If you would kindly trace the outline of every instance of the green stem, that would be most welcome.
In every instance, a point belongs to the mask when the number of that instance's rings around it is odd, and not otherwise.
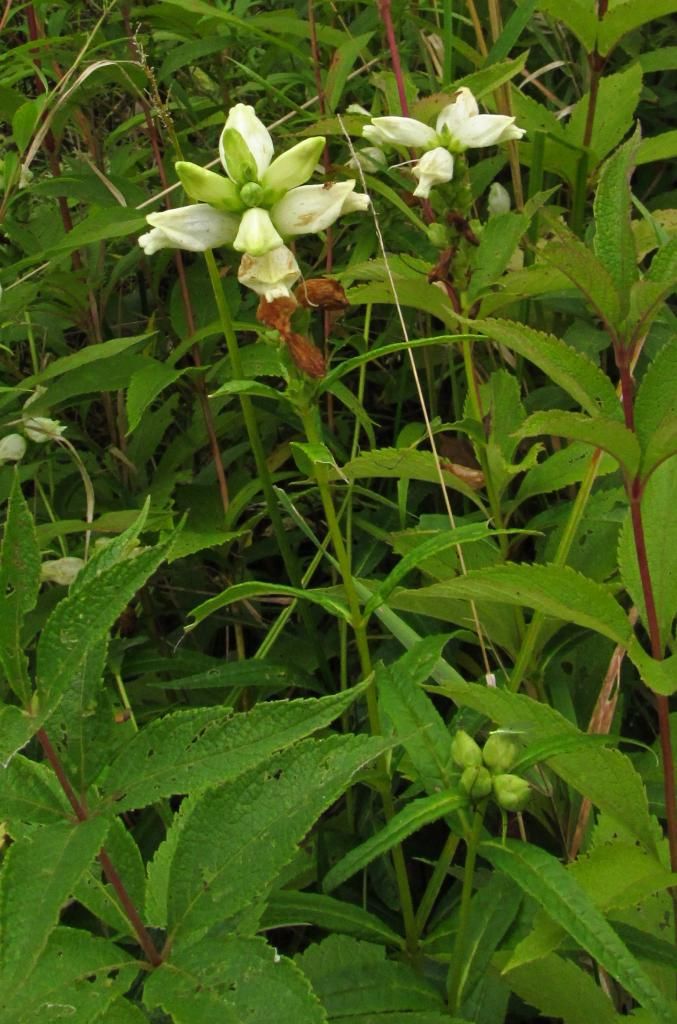
[[[462,993],[464,962],[464,950],[470,913],[474,882],[475,865],[486,805],[484,800],[476,809],[471,829],[466,840],[466,856],[458,928],[454,945],[453,956],[448,979],[448,1008],[452,1015],[457,1012]]]
[[[458,836],[450,832],[432,873],[416,913],[416,923],[418,934],[422,934],[426,926],[429,917],[448,872],[460,840]]]
[[[318,463],[315,467],[315,476],[332,544],[334,549],[348,604],[359,657],[362,676],[368,679],[372,674],[372,665],[365,622],[353,576],[349,554],[346,548],[335,508],[326,466]],[[392,849],[393,863],[403,916],[408,952],[414,957],[418,948],[418,940],[412,896],[402,848],[399,844]],[[375,686],[373,680],[367,690],[367,709],[371,735],[380,735],[381,730]],[[309,444],[322,444],[322,439],[314,415],[310,410],[298,409]],[[390,789],[382,791],[384,813],[387,822],[394,816],[395,808]],[[381,766],[389,776],[386,758],[382,756]]]
[[[596,478],[598,468],[602,452],[597,448],[590,460],[558,546],[553,563],[560,568],[566,565],[569,553],[581,521]],[[510,690],[516,692],[519,688],[531,662],[546,616],[539,612],[535,612],[527,628],[509,683]]]
[[[443,85],[449,85],[453,80],[454,75],[453,58],[453,39],[454,35],[453,24],[453,0],[443,0],[443,32],[444,54],[443,79]]]

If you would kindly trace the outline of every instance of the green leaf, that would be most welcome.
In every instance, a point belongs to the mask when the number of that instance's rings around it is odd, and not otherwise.
[[[610,273],[604,265],[583,242],[573,237],[568,237],[563,241],[554,241],[547,245],[543,252],[544,258],[566,276],[585,297],[595,313],[611,328],[617,327],[621,318],[621,297]]]
[[[651,445],[655,435],[663,423],[671,417],[677,415],[677,390],[674,385],[677,375],[677,345],[669,341],[660,350],[644,374],[636,398],[634,407],[636,431],[642,447],[645,451]]]
[[[57,605],[47,621],[38,641],[37,662],[38,691],[40,702],[40,716],[42,720],[56,708],[66,688],[76,677],[89,653],[105,636],[134,595],[164,560],[172,541],[166,541],[89,579]]]
[[[641,475],[645,483],[655,469],[677,453],[677,413],[667,414],[651,438],[642,456]]]
[[[405,595],[418,596],[428,601],[452,598],[464,598],[468,600],[488,600],[535,609],[546,615],[592,629],[611,639],[616,643],[627,643],[632,632],[625,614],[608,589],[567,567],[548,565],[505,564],[493,567],[469,571],[466,575],[412,591],[399,592],[398,597]]]
[[[592,134],[589,149],[596,164],[609,154],[621,141],[632,126],[642,86],[642,74],[640,64],[634,64],[622,71],[609,75],[604,75],[600,80],[596,103]],[[582,147],[591,93],[587,92],[574,106],[566,126],[565,132],[569,142]]]
[[[26,150],[37,127],[47,97],[44,95],[25,102],[17,109],[12,118],[12,134],[18,150],[21,154]]]
[[[620,422],[602,417],[591,417],[580,414],[554,410],[535,413],[529,417],[517,432],[519,437],[531,437],[539,435],[553,435],[587,443],[594,448],[601,448],[613,456],[622,466],[631,479],[638,473],[640,462],[640,448],[636,436]]]
[[[154,337],[155,332],[149,332],[141,335],[115,339],[83,347],[79,350],[50,362],[44,369],[22,381],[22,388],[31,388],[39,384],[43,385],[56,378],[71,373],[75,370],[102,361],[106,361],[137,347]]]
[[[351,851],[329,870],[323,881],[324,892],[329,892],[378,857],[388,852],[393,847],[424,826],[468,805],[467,795],[449,791],[421,798],[413,801],[392,817],[378,833]]]
[[[638,129],[631,139],[618,149],[606,162],[601,171],[594,203],[595,226],[594,251],[610,276],[617,290],[623,312],[626,313],[631,286],[638,276],[636,247],[631,227],[631,197],[630,180],[634,169],[637,150],[640,140]]]
[[[398,584],[414,569],[428,558],[465,543],[482,540],[495,535],[497,531],[491,531],[487,523],[474,523],[464,525],[451,529],[440,535],[436,535],[416,545],[412,551],[405,555],[378,586],[364,608],[364,617],[368,617],[386,600]]]
[[[673,0],[644,0],[641,4],[629,2],[612,5],[600,23],[599,29],[598,46],[600,54],[607,55],[623,36],[651,20],[677,13],[677,3]]]
[[[441,339],[437,336],[398,342],[372,348],[368,351],[352,358],[343,360],[336,366],[321,380],[317,384],[319,394],[331,389],[335,382],[354,370],[370,362],[401,352],[438,345],[441,340],[447,343],[469,339],[475,339],[477,335],[465,335],[452,336],[445,336]]]
[[[438,660],[448,637],[427,637],[389,667],[380,666],[376,673],[380,708],[392,724],[399,742],[403,745],[414,766],[417,779],[429,793],[442,788],[449,788],[455,771],[452,764],[450,736],[443,720],[432,702],[418,685],[427,679]]]
[[[643,139],[640,145],[637,155],[637,164],[642,165],[650,162],[674,159],[677,154],[677,130],[671,130],[660,134],[656,136]]]
[[[330,1020],[339,1018],[349,1024],[366,1019],[372,1012],[378,1021],[409,1021],[403,1011],[413,1011],[411,1022],[426,1021],[426,1015],[420,1016],[416,1011],[432,1011],[431,1018],[432,1024],[437,1024],[436,1014],[443,1010],[438,992],[432,984],[405,963],[388,961],[383,948],[344,936],[335,935],[309,948],[295,960],[307,976],[326,1009]],[[398,1011],[403,1015],[391,1017],[390,1013]],[[447,1015],[444,1020],[454,1024]]]
[[[329,448],[321,443],[308,443],[290,442],[290,448],[296,464],[301,472],[312,479],[316,479],[317,475],[316,466],[328,466],[340,476],[342,475]]]
[[[74,897],[96,917],[111,929],[114,934],[126,935],[136,942],[136,935],[120,904],[117,894],[105,877],[98,862],[94,862],[80,880],[73,893]],[[140,910],[145,905],[146,872],[139,848],[132,834],[120,819],[114,819],[106,838],[106,850],[134,905]]]
[[[194,622],[186,629],[192,629],[212,613],[223,608],[247,599],[259,597],[286,596],[307,600],[322,607],[333,615],[350,622],[350,612],[346,605],[332,596],[318,590],[310,590],[278,584],[251,581],[231,586],[217,596],[202,603],[191,611]]]
[[[61,789],[51,769],[48,765],[30,760],[22,755],[16,755],[0,773],[0,820],[4,821],[9,833],[13,834],[12,824],[16,822],[31,822],[37,824],[55,823],[61,821],[71,813],[70,805],[66,803]]]
[[[175,369],[163,363],[154,360],[133,374],[130,381],[126,399],[126,406],[128,425],[126,434],[130,434],[139,426],[144,412],[164,389],[181,377],[184,371]]]
[[[506,268],[521,238],[529,226],[531,218],[527,213],[511,211],[489,218],[483,229],[479,245],[473,252],[472,257],[474,270],[472,274],[468,295],[469,302],[473,302],[494,284]]]
[[[338,106],[349,74],[357,59],[363,51],[367,53],[367,46],[374,33],[370,32],[355,37],[349,38],[338,47],[333,56],[324,84],[324,93],[327,106],[330,111],[335,111]]]
[[[557,0],[538,0],[537,5],[538,9],[548,13],[565,24],[582,44],[586,51],[590,52],[594,49],[598,28],[598,21],[592,5],[582,0],[575,0],[571,3],[564,6]]]
[[[31,738],[35,731],[34,720],[13,704],[0,707],[0,767],[5,768],[14,756]]]
[[[514,504],[515,508],[528,498],[536,495],[550,493],[581,481],[586,474],[593,454],[587,444],[574,442],[554,452],[527,472],[520,485]],[[617,471],[617,465],[615,460],[605,454],[597,470],[597,477]]]
[[[144,806],[170,796],[194,791],[235,779],[244,772],[266,761],[271,755],[327,726],[363,695],[367,684],[361,684],[344,692],[319,699],[301,699],[257,704],[251,711],[233,715],[228,708],[215,707],[186,709],[156,719],[135,735],[110,766],[101,788],[101,800],[113,803],[117,812]]]
[[[304,740],[295,748],[270,760],[265,770],[257,768],[236,780],[183,803],[178,825],[180,832],[169,874],[168,928],[176,941],[193,942],[195,932],[235,915],[264,893],[293,856],[297,845],[316,820],[349,786],[354,774],[384,749],[384,743],[365,737],[334,737],[322,741]]]
[[[619,402],[613,385],[607,376],[585,356],[575,350],[565,342],[551,335],[540,332],[522,323],[507,320],[486,319],[475,322],[476,328],[491,338],[528,359],[540,368],[551,380],[565,391],[590,415],[595,416],[601,413],[611,417],[620,418]]]
[[[672,462],[663,462],[653,473],[644,490],[641,507],[648,562],[662,646],[668,644],[674,618],[677,613],[677,527],[674,514],[677,501],[677,475]],[[641,580],[630,513],[629,511],[622,530],[619,546],[619,565],[623,582],[646,627],[647,619],[643,588]]]
[[[261,938],[217,938],[207,937],[186,949],[177,950],[167,962],[154,971],[144,988],[144,1002],[151,1010],[160,1007],[171,1014],[175,1024],[252,1024],[269,1024],[272,1016],[277,1024],[326,1024],[326,1014],[306,978],[291,960],[281,956]]]
[[[477,506],[482,507],[480,499],[461,477],[448,468],[448,464],[442,460],[439,468],[433,452],[408,448],[387,448],[359,455],[347,462],[340,472],[351,481],[367,477],[390,478],[401,480],[420,480],[440,485],[440,476],[446,485],[460,492]]]
[[[33,1024],[37,1021],[67,1020],[76,1024],[94,1024],[100,1020],[105,1024],[138,1024],[140,1018],[124,1009],[135,1010],[131,1004],[122,1002],[122,1009],[113,1009],[130,986],[138,972],[138,964],[129,954],[106,939],[95,937],[82,929],[59,927],[52,934],[34,970],[22,976],[21,983],[12,996],[8,990],[0,991],[0,1019],[3,1024]]]
[[[378,918],[360,907],[332,897],[310,892],[296,892],[284,890],[270,894],[260,927],[267,930],[276,928],[309,925],[321,928],[327,931],[347,934],[368,941],[403,949],[405,944],[403,937],[394,932]]]
[[[103,818],[93,818],[73,825],[69,821],[40,826],[12,844],[6,855],[0,880],[0,990],[6,999],[24,984],[25,979],[35,967],[58,920],[60,911],[101,847],[110,823]]]
[[[496,869],[508,875],[555,921],[587,952],[636,998],[640,1004],[653,1011],[661,1022],[668,1024],[673,1015],[665,999],[576,881],[557,860],[545,851],[527,843],[508,840],[503,845],[493,842],[481,843],[480,851]]]
[[[188,690],[216,689],[222,692],[240,688],[268,689],[277,691],[290,687],[301,687],[305,690],[317,689],[317,684],[310,675],[295,666],[270,658],[253,658],[242,661],[225,661],[217,662],[205,670],[192,675],[175,678],[169,681],[163,679],[148,683],[150,687],[165,690],[169,689],[181,691]]]
[[[9,501],[0,557],[0,663],[10,685],[23,702],[27,704],[30,694],[27,660],[23,650],[21,631],[24,616],[35,607],[40,585],[40,551],[36,536],[33,518],[21,490],[19,474],[15,472]]]
[[[526,967],[505,970],[504,977],[515,993],[526,1003],[536,1008],[544,1016],[560,1019],[566,1024],[590,1024],[591,1020],[598,1024],[619,1024],[622,1019],[617,1013],[609,997],[595,982],[589,973],[570,960],[551,954]]]

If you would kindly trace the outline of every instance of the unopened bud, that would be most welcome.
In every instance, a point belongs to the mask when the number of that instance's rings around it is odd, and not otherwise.
[[[452,758],[457,766],[464,768],[482,765],[482,751],[476,742],[463,730],[458,730],[453,739],[451,748]]]
[[[476,765],[465,768],[460,779],[460,786],[468,795],[472,800],[477,801],[486,797],[491,793],[492,787],[492,779],[488,770],[484,766]]]
[[[14,433],[5,436],[0,441],[0,465],[9,462],[17,462],[21,460],[26,451],[26,441],[21,435]]]
[[[489,190],[487,205],[489,216],[494,216],[509,212],[511,208],[511,204],[510,195],[503,185],[498,182],[493,182]]]
[[[518,776],[510,774],[500,774],[493,777],[493,784],[494,794],[499,805],[504,809],[510,811],[518,811],[523,809],[529,801],[531,790],[527,781]]]
[[[57,439],[62,435],[66,428],[56,420],[44,417],[29,417],[23,420],[24,431],[27,437],[32,441],[36,443],[44,443],[48,441]]]
[[[483,759],[486,766],[494,773],[500,773],[509,772],[516,762],[519,756],[520,750],[519,744],[509,736],[497,732],[490,735],[483,748]]]
[[[449,244],[449,238],[446,226],[438,222],[434,222],[427,227],[427,232],[430,243],[436,248],[443,249],[447,248]]]

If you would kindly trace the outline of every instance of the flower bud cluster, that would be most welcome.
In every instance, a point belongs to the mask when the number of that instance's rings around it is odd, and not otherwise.
[[[530,797],[530,787],[527,781],[509,772],[517,762],[520,752],[519,744],[511,737],[499,732],[491,733],[483,748],[463,730],[458,730],[452,742],[452,759],[461,770],[460,785],[474,803],[491,795],[503,810],[518,811],[525,807]]]

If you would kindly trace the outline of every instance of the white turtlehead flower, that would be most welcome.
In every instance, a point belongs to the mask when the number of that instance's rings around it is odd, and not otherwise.
[[[261,256],[243,255],[238,272],[238,281],[269,301],[291,295],[291,289],[301,275],[298,264],[291,250],[285,246],[281,246]]]
[[[511,208],[511,200],[508,192],[503,185],[498,182],[493,182],[490,187],[487,202],[487,208],[490,217],[509,212]]]
[[[146,217],[153,229],[138,240],[147,254],[169,247],[202,251],[222,245],[232,245],[236,251],[259,257],[282,246],[285,237],[322,230],[343,213],[366,208],[367,202],[337,203],[336,186],[308,186],[304,184],[314,172],[325,143],[324,136],[305,139],[273,160],[274,148],[270,134],[251,106],[237,103],[229,112],[219,143],[220,158],[226,177],[185,161],[176,163],[177,173],[186,192],[197,204]],[[314,214],[303,223],[304,210],[311,207]],[[354,182],[348,182],[346,193],[354,188]]]
[[[25,439],[19,434],[13,433],[7,435],[0,440],[0,465],[10,462],[17,462],[22,459],[26,451],[27,445]]]
[[[45,443],[51,440],[58,439],[64,432],[66,428],[57,421],[50,418],[36,416],[38,417],[25,417],[23,420],[23,428],[24,432],[29,439],[36,443]]]
[[[435,129],[413,118],[390,116],[373,118],[371,125],[364,126],[363,135],[376,146],[388,144],[427,150],[412,171],[419,181],[415,194],[426,198],[433,185],[451,180],[453,173],[453,154],[461,153],[470,148],[484,147],[507,141],[520,139],[525,131],[515,126],[515,118],[502,115],[480,115],[478,105],[470,90],[464,87],[459,90],[454,102],[444,107],[438,116]],[[443,158],[440,151],[445,151],[450,159]]]
[[[376,146],[367,146],[356,152],[348,161],[346,165],[356,170],[360,167],[367,173],[376,173],[386,168],[387,162],[386,157],[382,150]]]
[[[51,560],[42,563],[41,568],[40,577],[42,582],[52,582],[64,586],[69,586],[75,579],[85,564],[82,558],[74,557],[64,557],[59,559]]]
[[[151,231],[139,237],[138,241],[146,254],[151,255],[162,248],[174,248],[197,252],[232,243],[238,231],[239,219],[235,216],[220,211],[205,203],[201,203],[180,208],[149,214],[146,219],[152,227]]]
[[[355,180],[306,186],[290,190],[271,210],[271,219],[282,235],[288,237],[322,231],[332,224],[343,214],[365,211],[369,205],[369,199],[366,195],[354,194]]]
[[[412,173],[418,180],[418,184],[414,192],[415,197],[427,198],[433,186],[449,181],[453,178],[454,158],[449,151],[441,147],[437,147],[425,153],[413,168]]]

